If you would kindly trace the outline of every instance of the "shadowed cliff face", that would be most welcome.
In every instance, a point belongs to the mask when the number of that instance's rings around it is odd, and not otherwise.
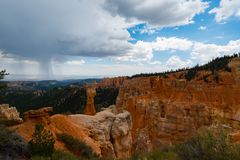
[[[139,153],[153,149],[157,147],[164,147],[179,142],[181,142],[190,137],[199,128],[203,126],[207,126],[219,124],[223,125],[229,128],[234,132],[240,129],[240,58],[234,58],[229,65],[232,72],[218,71],[218,82],[214,81],[213,75],[209,75],[207,83],[203,79],[204,75],[209,74],[205,71],[199,72],[195,78],[191,81],[179,78],[180,73],[176,73],[171,75],[167,78],[157,76],[147,77],[141,77],[125,80],[123,85],[120,88],[117,100],[117,106],[118,110],[125,109],[131,113],[133,124],[132,134],[133,138],[133,152]]]

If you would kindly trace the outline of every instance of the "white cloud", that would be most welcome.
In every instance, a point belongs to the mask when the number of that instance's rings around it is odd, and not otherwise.
[[[205,63],[212,59],[213,58],[220,56],[226,55],[230,55],[236,53],[238,53],[240,50],[240,40],[231,40],[233,41],[229,41],[229,43],[225,45],[207,44],[199,42],[195,42],[191,54],[191,58],[194,59],[199,60],[201,64],[202,63]]]
[[[168,38],[164,37],[158,37],[155,39],[157,40],[152,43],[152,45],[154,50],[159,51],[176,50],[186,51],[187,50],[191,48],[192,44],[192,42],[188,40],[183,38],[171,37]]]
[[[0,33],[1,37],[0,42],[0,47],[13,56],[0,59],[6,63],[11,64],[15,63],[34,64],[40,69],[41,74],[51,75],[52,71],[53,63],[52,59],[63,56],[97,57],[97,58],[110,57],[115,60],[137,62],[152,62],[153,54],[154,50],[162,52],[169,50],[176,50],[187,51],[192,44],[189,40],[173,37],[169,38],[161,37],[152,42],[137,41],[136,45],[128,42],[131,38],[127,28],[131,27],[137,24],[146,23],[148,27],[138,32],[152,34],[155,32],[155,27],[179,26],[193,23],[193,17],[198,14],[202,13],[208,7],[208,3],[201,0],[170,0],[166,1],[146,0],[88,0],[51,0],[50,4],[48,0],[34,1],[30,0],[12,1],[0,0]],[[71,65],[79,65],[85,63],[82,61],[65,61],[65,59],[60,63]],[[15,68],[16,72],[20,69],[16,64],[8,67]]]
[[[221,0],[220,5],[220,6],[213,9],[208,12],[211,14],[216,14],[215,17],[216,22],[221,22],[226,20],[230,17],[233,16],[240,17],[240,1],[238,0]]]
[[[200,25],[199,30],[206,30],[208,28],[205,26],[201,26]]]
[[[153,49],[152,44],[151,42],[137,41],[137,43],[132,45],[131,49],[128,50],[125,55],[116,57],[113,57],[114,60],[121,61],[130,61],[134,62],[149,61],[152,59],[153,55]]]
[[[204,2],[201,0],[169,0],[165,1],[157,0],[159,1],[153,0],[105,0],[105,8],[110,11],[114,15],[119,15],[125,18],[129,21],[135,21],[145,22],[150,25],[155,26],[161,27],[172,26],[179,26],[188,24],[193,23],[193,17],[198,14],[203,12],[208,6],[208,2]]]
[[[138,0],[113,0],[94,0],[90,1],[84,0],[74,0],[70,1],[66,0],[53,0],[50,4],[48,0],[44,0],[33,2],[32,0],[12,1],[8,1],[0,0],[0,33],[1,37],[0,46],[8,52],[20,56],[30,58],[34,58],[39,61],[44,65],[50,61],[52,57],[60,55],[71,55],[91,57],[122,56],[127,55],[135,49],[128,41],[131,37],[127,30],[128,27],[133,26],[142,22],[146,22],[149,26],[140,32],[151,34],[155,31],[151,25],[166,26],[174,26],[183,25],[191,23],[194,16],[204,11],[209,4],[200,0],[171,0],[167,1],[145,0],[146,1]],[[127,20],[132,18],[137,19],[131,22]],[[109,11],[116,14],[111,15]]]
[[[88,73],[92,75],[96,74],[100,75],[107,74],[112,74],[127,75],[143,72],[149,72],[158,71],[181,68],[193,65],[193,62],[202,64],[207,62],[213,58],[219,56],[228,55],[240,52],[240,40],[233,40],[224,45],[219,45],[215,44],[198,42],[189,40],[184,38],[170,37],[158,37],[152,42],[137,41],[136,44],[130,44],[130,47],[125,54],[111,57],[114,60],[118,62],[118,65],[112,64],[107,64],[108,62],[104,61],[105,65],[100,65],[99,63],[100,68],[98,68],[99,72],[95,72],[96,68],[94,70],[93,66],[97,66],[98,65],[87,64],[83,59],[78,60],[77,59],[65,61],[65,59],[58,61],[54,61],[51,65],[54,74],[58,74],[62,73],[67,74],[79,74],[79,73],[88,75]],[[23,59],[21,58],[17,59],[8,54],[0,53],[0,68],[7,68],[10,73],[18,73],[23,71],[27,73],[38,73],[35,69],[41,67],[41,63],[40,66],[37,62],[30,59]],[[155,54],[167,54],[170,52],[176,54],[170,57],[166,62],[157,61],[153,58]],[[187,59],[183,59],[180,55],[177,55],[178,51],[184,52],[189,55]],[[122,61],[127,62],[128,65],[121,64]],[[122,68],[118,70],[116,66],[121,66]],[[97,57],[95,63],[98,63],[98,59]],[[81,65],[81,68],[75,66],[77,65]],[[151,70],[151,66],[155,68]],[[148,67],[147,69],[143,69],[144,67]],[[129,69],[129,71],[123,70],[125,69]],[[129,66],[133,66],[132,68]],[[68,72],[64,72],[68,70]]]
[[[181,51],[185,51],[190,50],[193,44],[192,42],[188,40],[183,38],[171,37],[168,38],[164,37],[157,37],[156,40],[151,42],[137,41],[136,44],[132,44],[130,49],[122,56],[113,57],[114,60],[121,61],[126,61],[139,62],[148,61],[150,62],[153,57],[153,51],[157,51],[162,52],[167,51],[171,51],[175,52],[177,50]]]
[[[164,65],[158,65],[160,64],[152,65],[144,65],[136,63],[137,64],[113,64],[110,66],[107,64],[99,64],[95,63],[97,64],[86,65],[88,64],[83,64],[82,69],[69,65],[63,65],[59,66],[59,68],[63,74],[71,76],[72,75],[79,75],[98,76],[98,75],[105,76],[129,76],[135,74],[143,73],[160,72],[169,69]],[[58,74],[60,71],[57,71]]]
[[[156,29],[148,27],[146,27],[140,30],[140,34],[146,34],[150,35],[155,33],[156,31]]]
[[[115,57],[115,60],[120,61],[144,62],[152,62],[152,59],[154,56],[154,51],[157,51],[161,53],[155,53],[156,54],[166,54],[166,51],[171,51],[169,52],[174,53],[178,51],[182,51],[190,54],[190,58],[193,60],[197,61],[199,63],[205,63],[214,58],[219,56],[228,55],[240,52],[240,40],[234,40],[230,41],[225,45],[220,45],[208,43],[205,43],[194,41],[189,40],[184,38],[170,37],[169,38],[163,37],[157,37],[155,41],[149,42],[139,41],[135,44],[132,44],[132,48],[127,54],[123,56]],[[191,64],[189,63],[185,63],[186,64]],[[183,64],[183,63],[179,63],[179,64]],[[172,57],[175,58],[176,60],[176,57]]]
[[[170,68],[175,69],[187,67],[191,65],[192,63],[193,62],[189,59],[185,60],[185,61],[180,58],[179,56],[175,55],[172,56],[167,60],[166,65],[167,66]]]
[[[155,65],[161,65],[163,63],[159,61],[152,61],[147,63],[150,63],[148,64]]]
[[[74,65],[81,65],[85,63],[85,61],[83,60],[69,60],[71,61],[66,61],[65,64]]]

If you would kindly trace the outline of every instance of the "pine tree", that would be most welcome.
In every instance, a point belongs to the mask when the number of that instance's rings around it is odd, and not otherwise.
[[[35,127],[35,131],[33,135],[32,136],[32,140],[28,142],[30,152],[34,157],[35,155],[42,156],[47,156],[45,157],[51,156],[54,150],[54,145],[55,141],[53,136],[51,132],[44,129],[44,126],[41,124],[37,124]]]
[[[5,72],[7,71],[5,70],[1,70],[0,73],[0,80],[5,78],[4,77],[4,76],[9,74]]]
[[[8,73],[6,73],[6,70],[1,70],[0,73],[0,80],[4,79],[5,75],[8,75]],[[1,82],[0,83],[0,90],[5,89],[6,88],[6,84]],[[0,96],[1,99],[3,97],[1,96]]]

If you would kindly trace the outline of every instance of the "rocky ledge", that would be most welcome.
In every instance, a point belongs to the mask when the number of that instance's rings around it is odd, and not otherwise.
[[[1,104],[0,107],[0,121],[8,123],[9,122],[15,124],[21,123],[23,121],[21,117],[20,119],[19,113],[15,107],[11,107],[7,104]]]
[[[132,138],[131,131],[132,125],[132,121],[131,116],[129,112],[124,110],[121,112],[117,112],[115,106],[111,106],[107,108],[93,116],[80,114],[70,115],[61,115],[59,114],[51,116],[47,115],[50,110],[51,112],[51,108],[44,108],[37,110],[32,110],[24,113],[24,123],[19,125],[15,126],[16,131],[27,141],[29,141],[34,131],[35,124],[42,123],[46,129],[51,131],[55,137],[57,134],[62,133],[68,134],[74,137],[83,141],[93,149],[95,153],[103,157],[121,158],[131,157]],[[61,142],[56,138],[55,148],[67,150]]]

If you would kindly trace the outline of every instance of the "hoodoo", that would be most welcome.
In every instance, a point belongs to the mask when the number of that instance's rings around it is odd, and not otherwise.
[[[96,95],[96,90],[95,85],[96,87],[96,82],[92,84],[89,84],[85,85],[86,92],[87,96],[86,105],[85,109],[84,114],[89,115],[95,115],[96,113],[94,105],[94,98]]]

